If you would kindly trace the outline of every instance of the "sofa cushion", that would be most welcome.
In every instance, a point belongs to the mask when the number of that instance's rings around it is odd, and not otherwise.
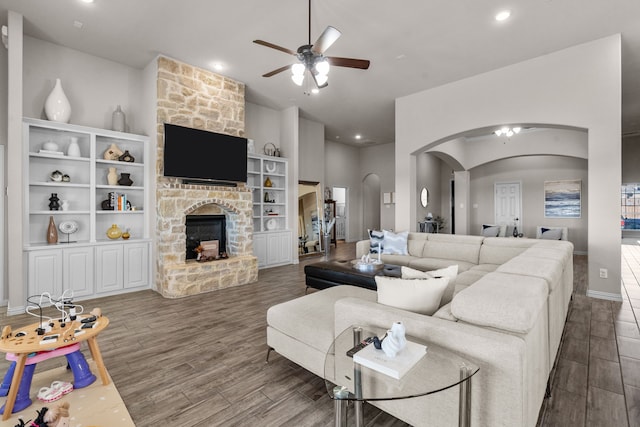
[[[395,233],[391,231],[384,230],[383,254],[404,255],[408,255],[407,245],[408,233],[407,231],[403,232]]]
[[[479,255],[479,264],[502,264],[520,254],[537,243],[537,240],[533,239],[519,238],[504,238],[488,237],[483,240]]]
[[[458,275],[456,279],[456,282],[452,296],[453,297],[463,290],[467,287],[471,285],[490,272],[480,270],[471,269]],[[444,300],[442,303],[444,304]]]
[[[546,258],[539,258],[522,254],[501,265],[495,272],[515,274],[522,276],[530,276],[544,279],[548,283],[549,292],[553,291],[561,281],[563,272],[563,265],[561,260]]]
[[[427,241],[423,252],[422,257],[427,258],[445,259],[450,260],[462,261],[473,264],[478,264],[480,248],[482,244],[484,237],[480,236],[453,235],[441,234],[428,234]]]
[[[377,301],[381,304],[394,307],[421,314],[431,315],[438,310],[442,296],[446,288],[449,281],[448,277],[425,279],[409,279],[393,278],[381,276],[376,276],[377,291],[378,297]]]
[[[539,258],[546,258],[555,259],[560,261],[564,264],[571,262],[573,257],[572,250],[566,247],[556,248],[540,246],[537,245],[528,249],[523,253],[524,255]]]
[[[422,255],[426,241],[426,238],[418,240],[419,239],[412,239],[410,233],[407,243],[407,249],[409,254],[416,257],[420,257]]]
[[[433,318],[434,317],[457,322],[459,320],[452,314],[451,309],[451,302],[448,303],[440,307],[440,309],[433,314]]]
[[[381,254],[381,260],[386,264],[401,265],[399,266],[409,265],[411,262],[420,258],[409,256],[411,255],[397,255]]]
[[[500,265],[498,264],[479,264],[479,265],[471,267],[468,271],[483,272],[492,272],[496,270]]]
[[[267,324],[284,334],[303,342],[320,351],[326,351],[334,340],[334,312],[333,308],[336,301],[346,297],[354,297],[376,302],[376,292],[353,286],[344,285],[333,287],[307,295],[270,307],[267,312]]]
[[[463,321],[481,326],[486,326],[517,333],[526,334],[532,329],[540,315],[547,315],[545,307],[548,296],[548,287],[546,281],[541,278],[508,274],[495,272],[487,274],[482,278],[456,295],[453,300],[451,306],[452,315]]]
[[[419,257],[412,257],[408,263],[402,264],[418,270],[426,271],[444,268],[454,265],[458,265],[459,272],[467,271],[471,268],[477,264],[467,262],[453,259],[447,259]]]
[[[418,270],[405,266],[401,268],[402,279],[423,279],[443,277],[449,277],[449,282],[445,290],[440,303],[441,305],[446,304],[451,301],[455,289],[456,279],[458,272],[458,264],[436,270],[424,271]]]

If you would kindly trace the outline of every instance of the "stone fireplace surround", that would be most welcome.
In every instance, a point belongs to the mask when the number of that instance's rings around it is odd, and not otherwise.
[[[168,123],[237,136],[244,136],[245,87],[242,83],[167,57],[159,56],[157,64],[157,106],[156,122],[157,126],[156,175],[156,231],[157,239],[156,262],[156,290],[165,297],[176,298],[254,282],[258,275],[258,263],[253,251],[252,193],[243,183],[237,187],[184,184],[175,179],[164,177],[164,123]],[[226,215],[228,259],[206,262],[186,261],[186,215],[220,215]],[[212,159],[212,166],[214,161],[225,161],[222,159]]]
[[[185,184],[166,184],[157,190],[158,204],[158,254],[157,259],[159,292],[165,297],[176,298],[253,282],[257,280],[257,260],[252,251],[252,196],[250,191],[244,184],[236,188]],[[186,261],[185,249],[186,241],[186,227],[185,223],[187,215],[220,215],[226,215],[228,259],[206,262]]]

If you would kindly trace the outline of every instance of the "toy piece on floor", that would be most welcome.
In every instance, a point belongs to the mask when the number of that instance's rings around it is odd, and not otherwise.
[[[64,402],[50,410],[44,415],[43,419],[45,423],[46,427],[69,427],[70,423],[69,404],[68,402]]]
[[[17,427],[48,427],[46,422],[44,421],[44,417],[49,408],[43,407],[39,412],[37,409],[38,417],[33,421],[29,420],[25,423],[20,417],[19,419],[19,423],[14,426]]]

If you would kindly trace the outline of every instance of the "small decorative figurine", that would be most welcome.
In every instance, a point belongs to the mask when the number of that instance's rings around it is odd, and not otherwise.
[[[130,186],[134,183],[133,182],[130,177],[130,173],[121,173],[121,177],[117,182],[119,185],[124,186]]]
[[[382,342],[382,349],[387,357],[394,358],[397,354],[399,352],[406,347],[405,327],[402,322],[395,322],[392,326],[390,330],[387,331],[387,336]]]
[[[52,193],[50,198],[49,199],[50,203],[49,204],[49,209],[52,211],[56,211],[60,210],[60,201],[57,195],[57,193]]]

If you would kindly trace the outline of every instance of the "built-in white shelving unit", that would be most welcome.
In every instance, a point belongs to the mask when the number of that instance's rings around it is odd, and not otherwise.
[[[252,190],[253,198],[253,213],[254,233],[253,238],[254,254],[258,259],[259,267],[269,267],[291,263],[292,258],[291,243],[292,239],[291,232],[287,227],[288,197],[287,185],[288,163],[286,158],[255,154],[248,154],[247,185]]]
[[[27,118],[23,119],[24,174],[25,195],[24,212],[23,248],[28,268],[28,296],[44,292],[59,295],[66,289],[73,289],[75,297],[99,296],[148,287],[150,270],[149,251],[150,243],[148,205],[149,196],[148,169],[149,148],[148,138],[144,136],[36,119]],[[50,216],[58,227],[64,220],[78,223],[78,231],[68,236],[58,230],[58,243],[47,244],[47,232]],[[104,153],[114,143],[123,151],[129,151],[135,162],[104,160]],[[110,168],[115,168],[119,178],[126,172],[134,183],[130,186],[108,185],[107,175]],[[110,193],[127,196],[125,206],[121,211],[105,209],[102,202],[110,198]],[[123,232],[129,230],[131,238],[114,240],[107,238],[106,231],[113,224],[117,224]],[[67,210],[49,210],[49,200],[53,193],[68,204]],[[68,151],[72,138],[78,142],[80,156],[68,156]],[[58,152],[43,152],[43,145],[48,142],[56,143]],[[55,171],[69,177],[67,181],[54,181],[51,177]]]

